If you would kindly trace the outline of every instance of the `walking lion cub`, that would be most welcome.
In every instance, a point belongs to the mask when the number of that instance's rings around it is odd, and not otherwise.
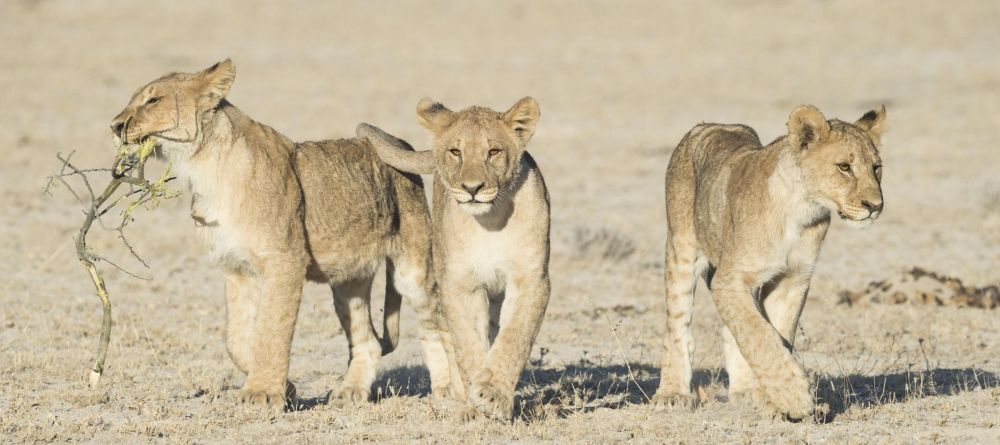
[[[411,301],[420,320],[420,338],[435,393],[448,392],[451,385],[443,327],[431,293],[430,221],[421,178],[401,173],[381,161],[365,138],[296,143],[266,125],[255,122],[225,98],[235,79],[235,67],[228,59],[198,73],[170,73],[140,88],[111,125],[115,137],[130,145],[149,138],[156,142],[156,154],[170,160],[181,178],[189,182],[192,194],[191,215],[196,229],[225,273],[226,321],[226,345],[231,359],[247,376],[240,395],[241,402],[282,408],[294,395],[294,387],[288,381],[289,356],[305,278],[332,286],[335,310],[350,346],[349,367],[335,398],[347,401],[367,401],[381,355],[390,352],[397,344],[401,295]],[[377,268],[385,260],[387,277],[384,330],[381,341],[375,335],[369,310],[370,292]]]
[[[704,276],[724,324],[725,356],[731,398],[750,394],[770,412],[795,420],[812,415],[814,407],[809,378],[790,352],[818,253],[834,212],[853,226],[869,226],[882,212],[881,162],[877,148],[885,126],[885,107],[867,113],[853,124],[827,119],[813,106],[801,106],[790,114],[787,134],[764,147],[753,129],[742,125],[700,124],[689,132],[673,153],[666,172],[666,206],[669,231],[666,247],[667,332],[662,360],[661,382],[654,401],[659,408],[691,403],[691,389],[693,340],[689,329],[696,279]]]
[[[435,175],[432,216],[434,269],[441,300],[450,329],[459,372],[465,382],[470,405],[462,415],[470,417],[482,414],[505,421],[512,417],[514,392],[545,313],[550,294],[549,269],[549,198],[540,170],[525,148],[532,136],[540,113],[535,99],[525,97],[504,113],[474,106],[456,113],[426,98],[418,104],[418,121],[433,134],[433,150],[414,152],[406,149],[380,130],[365,124],[358,126],[358,135],[367,137],[385,162],[408,172]]]

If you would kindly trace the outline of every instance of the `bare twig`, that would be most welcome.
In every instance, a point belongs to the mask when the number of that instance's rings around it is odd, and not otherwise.
[[[103,308],[101,331],[97,354],[88,380],[92,387],[99,383],[104,371],[112,320],[111,303],[105,282],[96,264],[102,261],[135,278],[149,279],[133,273],[88,249],[86,238],[95,220],[106,230],[117,232],[120,239],[132,255],[145,267],[150,267],[136,252],[125,236],[124,229],[132,219],[132,212],[137,208],[145,206],[153,207],[162,199],[176,198],[180,194],[167,189],[165,184],[172,179],[169,167],[157,181],[148,181],[144,175],[144,166],[155,145],[150,139],[137,146],[123,145],[119,147],[111,168],[79,169],[70,161],[74,152],[64,157],[60,153],[56,156],[62,164],[59,174],[50,176],[42,194],[51,196],[51,189],[57,184],[63,184],[77,200],[85,205],[83,222],[75,239],[78,260],[90,276]],[[106,227],[101,217],[129,198],[131,202],[121,211],[121,219],[116,227]],[[110,173],[111,180],[99,195],[95,193],[87,174],[94,173]],[[80,196],[66,179],[72,177],[79,177],[87,193],[85,198]],[[129,191],[115,198],[117,189],[124,184],[129,185]]]
[[[626,356],[621,342],[617,334],[617,330],[612,323],[610,319],[605,312],[601,312],[607,322],[617,346],[620,356],[624,363],[628,372],[630,380],[635,384],[644,398],[646,403],[650,403],[651,399],[643,389],[641,385],[636,378],[634,373]]]

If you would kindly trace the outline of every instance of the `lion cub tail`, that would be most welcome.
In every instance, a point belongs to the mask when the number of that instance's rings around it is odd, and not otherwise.
[[[407,173],[420,174],[433,174],[435,170],[433,155],[431,151],[414,151],[413,147],[403,140],[389,134],[376,127],[362,122],[356,129],[356,133],[359,138],[368,140],[381,160],[396,169]]]
[[[397,347],[399,338],[400,312],[402,301],[402,296],[395,286],[394,279],[394,267],[391,261],[386,261],[386,285],[384,303],[383,332],[382,336],[379,340],[383,356],[389,354]]]

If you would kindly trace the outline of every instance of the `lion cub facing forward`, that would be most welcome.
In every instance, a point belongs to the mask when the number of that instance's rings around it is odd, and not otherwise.
[[[726,366],[730,380],[730,395],[751,394],[772,412],[795,420],[810,416],[814,409],[809,379],[790,351],[820,246],[834,212],[854,226],[868,226],[880,215],[883,203],[880,185],[881,165],[877,147],[884,128],[885,108],[870,112],[853,124],[826,119],[815,107],[802,105],[790,114],[787,134],[763,148],[753,129],[742,125],[701,124],[686,134],[671,157],[666,176],[666,204],[669,233],[666,249],[667,332],[662,360],[661,383],[654,400],[659,407],[691,402],[691,355],[693,344],[689,328],[696,279],[704,275],[724,324]]]
[[[439,103],[424,99],[418,105],[418,121],[433,134],[433,150],[419,152],[405,151],[383,132],[366,124],[358,126],[358,135],[367,137],[385,162],[407,172],[435,175],[432,216],[434,268],[443,308],[451,330],[459,372],[467,385],[468,399],[475,411],[467,410],[466,415],[484,414],[497,419],[508,419],[512,416],[514,391],[543,318],[549,298],[549,198],[540,170],[525,149],[540,114],[536,101],[527,96],[503,114],[480,106],[454,112]]]

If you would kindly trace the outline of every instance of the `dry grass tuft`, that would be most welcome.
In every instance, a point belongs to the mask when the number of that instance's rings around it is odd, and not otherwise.
[[[629,259],[636,251],[636,246],[631,237],[617,230],[606,228],[579,227],[574,231],[573,244],[574,250],[577,255],[583,257],[595,257],[609,261],[623,261]]]
[[[983,200],[983,208],[986,214],[990,215],[991,214],[1000,215],[1000,184],[992,185],[987,187],[984,193]]]

